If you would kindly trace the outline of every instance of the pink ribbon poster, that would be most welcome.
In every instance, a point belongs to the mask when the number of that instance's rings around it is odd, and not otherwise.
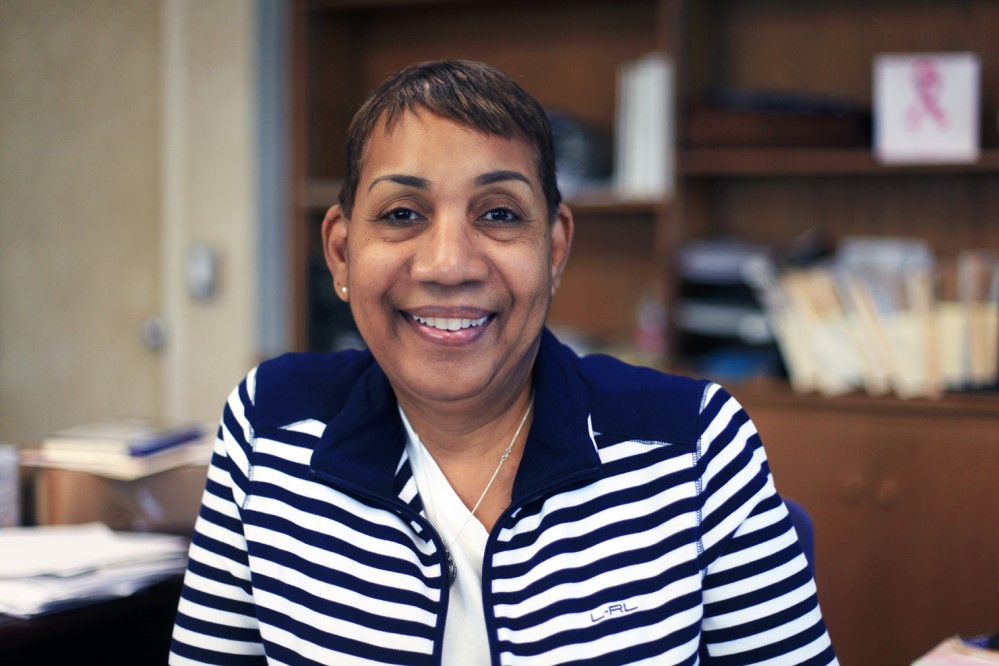
[[[928,54],[885,54],[876,56],[874,62],[874,149],[878,160],[887,163],[960,163],[977,161],[980,148],[980,60],[974,53],[932,53]]]

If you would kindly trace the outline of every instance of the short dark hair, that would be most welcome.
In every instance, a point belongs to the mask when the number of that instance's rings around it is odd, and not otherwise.
[[[348,130],[345,175],[338,202],[348,219],[352,213],[366,144],[376,124],[384,116],[387,128],[392,128],[405,112],[415,112],[420,108],[488,135],[524,139],[535,151],[539,178],[548,209],[549,219],[554,219],[561,197],[557,186],[552,131],[546,114],[541,105],[509,76],[489,65],[468,60],[446,60],[420,63],[403,69],[382,82],[363,103],[353,118]]]

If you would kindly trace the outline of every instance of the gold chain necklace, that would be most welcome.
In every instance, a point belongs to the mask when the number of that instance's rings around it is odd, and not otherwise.
[[[455,544],[473,517],[491,488],[504,464],[511,454],[514,447],[531,412],[534,402],[534,395],[533,391],[528,405],[510,442],[504,451],[491,477],[465,520],[445,548],[447,559],[449,586],[453,584],[456,579],[457,571],[451,552]],[[430,497],[431,503],[433,503],[432,493],[429,481],[426,476],[426,462],[422,464],[424,471],[424,477]],[[425,446],[421,446],[420,454],[425,450]]]

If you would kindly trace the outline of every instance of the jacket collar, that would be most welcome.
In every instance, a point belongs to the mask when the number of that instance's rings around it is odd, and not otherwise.
[[[534,371],[535,393],[535,411],[525,450],[514,484],[512,496],[515,502],[534,495],[561,481],[599,468],[599,459],[588,422],[590,404],[585,386],[580,378],[575,354],[544,329]],[[312,457],[312,468],[316,474],[329,481],[366,493],[395,498],[399,491],[396,476],[406,443],[405,430],[398,412],[396,399],[386,376],[373,359],[351,390],[342,410],[330,419]]]

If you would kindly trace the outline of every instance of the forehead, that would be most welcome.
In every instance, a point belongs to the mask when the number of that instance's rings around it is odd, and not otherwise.
[[[384,114],[374,126],[364,148],[361,172],[361,181],[369,180],[386,171],[398,171],[402,173],[435,171],[443,174],[461,172],[481,172],[502,168],[520,170],[537,185],[537,158],[535,152],[526,140],[519,137],[507,138],[486,133],[424,110],[403,112],[389,127]]]

